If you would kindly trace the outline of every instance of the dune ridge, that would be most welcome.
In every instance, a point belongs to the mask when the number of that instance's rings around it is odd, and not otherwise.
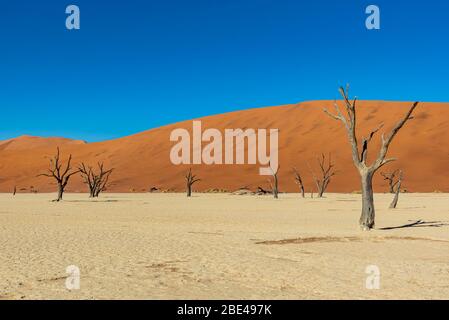
[[[172,165],[169,156],[171,147],[176,144],[169,139],[171,131],[178,128],[192,129],[192,120],[165,126],[114,140],[92,143],[62,138],[44,138],[25,136],[0,142],[0,192],[11,192],[15,185],[20,192],[28,192],[32,189],[41,192],[55,191],[53,181],[35,175],[46,170],[49,159],[59,145],[64,161],[71,152],[75,164],[82,161],[92,164],[103,160],[107,166],[115,168],[108,191],[115,192],[145,192],[154,187],[163,190],[184,191],[184,174],[191,167],[202,180],[194,186],[196,191],[205,191],[216,189],[232,191],[244,187],[254,190],[259,186],[269,188],[268,177],[259,175],[259,165]],[[291,168],[296,167],[301,172],[308,192],[315,188],[307,165],[317,170],[316,157],[323,153],[332,153],[338,173],[328,187],[330,192],[357,192],[360,188],[357,174],[350,157],[350,148],[342,125],[323,114],[323,108],[332,108],[333,101],[310,101],[296,104],[245,110],[200,118],[203,129],[216,128],[222,132],[226,129],[244,128],[264,129],[279,128],[279,184],[281,192],[298,192]],[[389,156],[399,160],[382,169],[386,171],[402,168],[405,175],[403,186],[408,192],[449,192],[449,148],[449,103],[421,103],[411,121],[401,130],[391,145]],[[385,132],[408,110],[411,102],[359,101],[358,136],[365,136],[381,122],[385,123]],[[86,192],[87,188],[76,175],[67,188],[67,192]],[[375,192],[387,192],[387,184],[380,175],[375,175],[374,184]],[[378,136],[374,142],[369,157],[373,158],[377,153],[379,142]]]

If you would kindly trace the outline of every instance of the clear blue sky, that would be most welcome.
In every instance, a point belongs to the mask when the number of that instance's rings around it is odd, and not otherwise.
[[[363,99],[449,101],[449,2],[445,0],[408,1],[402,0],[349,1],[223,0],[153,1],[149,0],[105,1],[83,0],[63,1],[2,1],[0,8],[0,95],[1,117],[0,140],[26,134],[46,136],[63,136],[95,141],[119,137],[185,119],[249,108],[292,103],[308,100],[334,99],[338,96],[337,86],[350,82],[353,93]],[[374,3],[381,8],[381,31],[368,31],[365,27],[365,7]],[[81,31],[70,31],[65,28],[65,7],[70,4],[79,5],[81,12]]]

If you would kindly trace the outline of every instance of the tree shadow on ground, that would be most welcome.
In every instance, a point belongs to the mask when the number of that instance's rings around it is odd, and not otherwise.
[[[125,202],[129,200],[64,200],[60,202],[69,203],[101,203],[118,202]]]
[[[449,224],[445,221],[428,221],[418,220],[407,224],[398,226],[390,227],[379,228],[376,230],[390,230],[406,228],[426,227],[438,227],[449,226]]]

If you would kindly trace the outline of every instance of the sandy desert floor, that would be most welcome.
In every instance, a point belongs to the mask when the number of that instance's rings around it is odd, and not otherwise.
[[[376,194],[377,229],[367,233],[358,230],[360,195],[330,194],[324,199],[300,199],[297,194],[282,195],[278,201],[266,196],[241,196],[225,194],[195,194],[190,200],[182,194],[106,194],[97,200],[89,200],[85,194],[67,194],[63,203],[52,203],[53,194],[0,194],[0,299],[277,299],[449,299],[449,194],[402,194],[397,210],[386,210],[392,195]],[[78,266],[81,273],[79,290],[67,290],[66,285],[66,268],[69,264]],[[380,290],[366,290],[366,267],[376,265],[380,271]],[[420,220],[419,225],[402,227]]]

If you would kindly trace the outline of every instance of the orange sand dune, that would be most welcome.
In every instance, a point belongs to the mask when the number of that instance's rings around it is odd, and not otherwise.
[[[0,142],[0,192],[11,192],[15,185],[22,193],[34,189],[42,192],[55,191],[54,181],[36,175],[47,168],[49,157],[55,153],[56,146],[60,146],[63,157],[73,154],[75,164],[81,161],[93,164],[100,160],[115,168],[109,190],[117,192],[137,192],[148,191],[151,187],[180,191],[184,190],[184,175],[190,166],[202,180],[194,186],[199,191],[218,189],[234,190],[244,186],[254,189],[258,186],[268,188],[267,177],[258,175],[259,165],[172,165],[169,158],[170,150],[174,143],[169,140],[171,131],[176,128],[192,129],[192,121],[185,121],[114,140],[88,144],[67,139],[51,138],[22,137]],[[276,128],[280,130],[279,136],[280,190],[288,192],[298,191],[292,175],[292,167],[297,167],[302,174],[309,192],[314,187],[307,163],[317,172],[316,156],[322,153],[332,153],[338,172],[329,186],[329,192],[352,192],[360,189],[357,173],[352,164],[346,134],[340,123],[326,116],[322,110],[324,106],[332,110],[333,101],[315,101],[297,104],[248,110],[201,118],[203,129],[212,128],[223,129],[248,128]],[[405,175],[404,188],[411,192],[449,191],[449,103],[422,103],[415,112],[415,117],[401,130],[391,146],[389,156],[398,158],[397,162],[388,165],[382,170],[403,169]],[[407,111],[411,103],[375,101],[360,101],[358,115],[358,136],[366,135],[381,122],[385,122],[385,132]],[[72,192],[86,192],[86,187],[76,175],[67,188]],[[374,181],[376,193],[387,191],[386,184],[378,174]],[[371,157],[378,153],[379,136],[372,142]]]
[[[48,147],[60,146],[62,147],[66,145],[78,145],[85,144],[85,141],[77,140],[73,140],[65,138],[60,138],[56,137],[48,138],[37,137],[33,136],[24,135],[17,138],[1,141],[0,142],[0,151],[5,150],[21,150],[34,149]]]

